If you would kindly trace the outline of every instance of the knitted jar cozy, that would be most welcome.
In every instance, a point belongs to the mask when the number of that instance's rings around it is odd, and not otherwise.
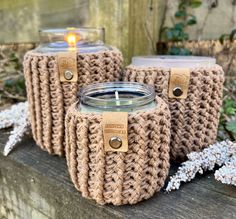
[[[70,176],[76,188],[81,192],[84,197],[94,199],[100,204],[111,203],[115,205],[130,204],[134,204],[142,200],[150,198],[153,194],[161,189],[168,174],[169,166],[169,149],[170,127],[170,114],[166,103],[157,97],[157,107],[144,112],[133,113],[128,115],[128,152],[104,152],[104,146],[102,124],[102,114],[82,113],[78,110],[78,106],[74,103],[68,110],[65,122],[66,128],[66,155]]]
[[[38,145],[43,149],[47,151],[51,154],[64,155],[64,117],[67,110],[70,105],[76,101],[78,90],[82,87],[91,83],[116,81],[120,80],[122,64],[122,54],[117,49],[113,48],[112,50],[93,53],[81,54],[77,53],[77,63],[78,79],[77,83],[67,82],[61,82],[59,76],[58,70],[57,55],[46,53],[40,53],[33,51],[29,51],[24,58],[24,73],[26,81],[27,95],[29,104],[31,125],[32,127],[33,137]]]
[[[188,95],[186,99],[172,99],[168,97],[168,91],[170,75],[170,69],[166,68],[148,67],[139,67],[131,65],[126,68],[123,77],[123,81],[131,81],[153,85],[154,84],[157,95],[168,103],[171,114],[171,138],[170,149],[171,159],[175,161],[182,161],[186,159],[186,154],[187,154],[193,151],[199,151],[215,142],[216,138],[222,100],[224,73],[221,67],[217,65],[210,67],[204,67],[191,69]]]

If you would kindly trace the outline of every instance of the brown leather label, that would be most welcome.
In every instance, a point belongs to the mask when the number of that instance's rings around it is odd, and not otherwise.
[[[77,55],[75,51],[71,51],[73,52],[62,52],[58,54],[57,59],[58,65],[58,69],[61,83],[62,82],[76,82],[78,81],[77,66]]]
[[[127,152],[128,150],[128,113],[126,112],[103,112],[102,119],[103,132],[104,144],[105,151],[112,151]]]
[[[190,69],[188,68],[171,68],[170,78],[169,85],[169,98],[186,99],[187,97],[189,87],[190,77]]]

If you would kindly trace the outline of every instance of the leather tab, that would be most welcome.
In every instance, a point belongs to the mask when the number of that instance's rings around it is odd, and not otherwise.
[[[171,68],[169,86],[169,98],[184,99],[188,98],[187,97],[189,87],[190,77],[190,69],[188,68]]]
[[[105,151],[128,152],[128,113],[126,112],[103,112],[102,119],[103,133],[104,141],[104,145]]]
[[[74,52],[62,52],[57,55],[58,69],[59,74],[61,83],[62,82],[76,82],[78,81],[77,66],[77,56],[76,52],[72,51]]]

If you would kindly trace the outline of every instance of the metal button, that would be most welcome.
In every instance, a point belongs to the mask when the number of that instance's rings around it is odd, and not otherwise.
[[[179,97],[183,94],[183,92],[181,88],[182,87],[175,87],[173,90],[173,92],[174,96]]]
[[[109,145],[114,149],[119,149],[122,145],[122,140],[118,137],[111,137],[111,139],[109,141]]]
[[[73,77],[73,73],[71,71],[67,70],[64,72],[64,76],[66,80],[71,80]]]

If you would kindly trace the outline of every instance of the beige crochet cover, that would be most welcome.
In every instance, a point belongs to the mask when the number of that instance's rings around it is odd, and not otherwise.
[[[33,136],[37,144],[43,149],[47,151],[51,154],[64,155],[64,116],[69,106],[77,100],[77,93],[80,88],[91,83],[116,81],[120,80],[122,65],[122,54],[116,49],[111,49],[113,50],[100,52],[84,54],[77,54],[78,83],[66,82],[61,82],[59,78],[57,59],[56,55],[45,53],[38,53],[34,51],[29,51],[24,58],[24,73],[26,81],[27,93],[30,111],[30,116]]]
[[[102,127],[101,120],[103,115],[99,114],[80,113],[77,109],[77,105],[73,104],[68,110],[65,123],[66,125],[66,155],[70,176],[76,188],[82,193],[83,197],[94,199],[100,204],[111,203],[115,205],[130,204],[134,204],[142,200],[150,198],[153,194],[161,189],[168,174],[169,166],[169,150],[170,128],[170,115],[169,110],[164,101],[157,97],[158,106],[154,109],[143,112],[134,113],[128,115],[128,152],[104,152]]]
[[[216,139],[222,100],[224,73],[220,66],[216,65],[210,68],[199,68],[191,69],[190,78],[190,82],[187,99],[172,99],[168,98],[168,92],[170,73],[170,69],[150,67],[146,68],[142,67],[131,66],[126,67],[123,77],[123,81],[133,81],[147,84],[154,85],[157,95],[167,102],[169,106],[171,114],[171,141],[170,145],[171,155],[171,159],[175,161],[182,161],[186,159],[186,154],[193,151],[199,151],[208,146],[214,143]]]

